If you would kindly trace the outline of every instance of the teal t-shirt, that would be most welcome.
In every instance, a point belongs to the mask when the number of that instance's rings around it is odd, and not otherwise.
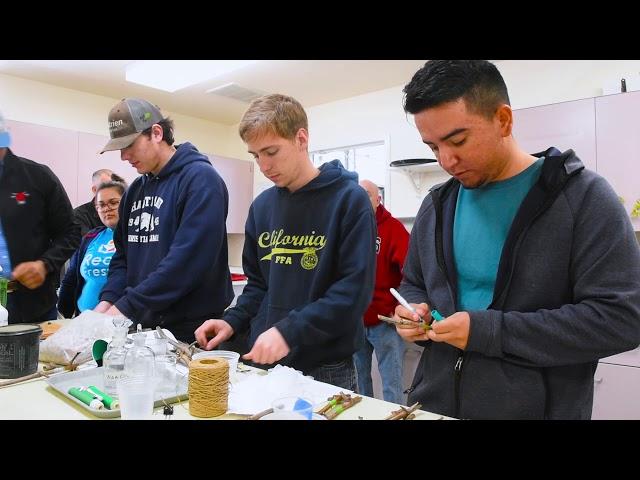
[[[78,299],[77,304],[79,311],[89,310],[94,308],[98,304],[100,292],[107,280],[109,265],[113,255],[116,251],[113,239],[113,230],[107,227],[91,241],[86,251],[80,267],[80,273],[86,282]]]
[[[524,198],[539,178],[544,158],[542,157],[520,174],[505,180],[491,183],[475,189],[460,188],[458,196],[454,222],[453,240],[454,244],[454,257],[457,273],[457,307],[459,311],[484,310],[489,306],[493,298],[496,277],[504,243],[514,218]]]

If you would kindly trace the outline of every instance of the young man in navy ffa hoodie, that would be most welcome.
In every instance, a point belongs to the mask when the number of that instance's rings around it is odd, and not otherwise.
[[[276,185],[256,197],[251,206],[245,228],[246,234],[243,255],[243,267],[249,281],[235,305],[220,318],[206,321],[194,332],[199,344],[209,350],[238,333],[248,332],[249,352],[242,357],[260,365],[283,364],[302,371],[318,380],[353,390],[357,389],[353,354],[362,346],[364,338],[362,317],[372,298],[375,276],[375,249],[376,227],[374,215],[366,193],[357,183],[357,174],[345,170],[337,159],[315,168],[308,155],[308,122],[303,108],[295,99],[274,93],[255,100],[245,113],[239,127],[240,135],[257,162],[262,173]]]
[[[173,122],[168,118],[164,118],[157,107],[144,100],[130,98],[121,100],[109,113],[110,140],[102,151],[121,150],[121,159],[127,161],[142,175],[134,181],[122,199],[119,212],[120,218],[114,234],[116,250],[110,265],[108,280],[100,295],[100,302],[95,310],[114,315],[124,315],[144,327],[160,326],[169,330],[180,340],[190,342],[194,340],[193,332],[205,319],[221,314],[234,298],[228,264],[227,238],[225,225],[228,208],[228,193],[225,183],[205,156],[189,142],[174,147]]]

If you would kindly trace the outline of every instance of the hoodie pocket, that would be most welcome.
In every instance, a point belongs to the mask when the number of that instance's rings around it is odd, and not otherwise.
[[[465,357],[465,369],[462,376],[461,385],[461,407],[460,414],[461,418],[482,419],[543,419],[546,405],[546,388],[542,369],[526,367],[503,361],[478,355],[473,355],[472,361]]]
[[[428,361],[427,358],[430,353],[431,342],[427,342],[423,347],[423,350],[417,365],[412,381],[410,385],[403,393],[409,395],[409,399],[413,396],[416,389],[422,382],[424,378],[425,361]]]

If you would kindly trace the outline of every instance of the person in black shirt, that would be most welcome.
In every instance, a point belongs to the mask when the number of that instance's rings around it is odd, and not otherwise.
[[[9,314],[9,323],[38,323],[56,318],[56,284],[61,267],[77,248],[80,240],[79,227],[75,221],[70,201],[59,179],[48,166],[15,155],[10,148],[10,135],[0,114],[0,261],[2,268],[0,274],[9,280],[7,307]]]

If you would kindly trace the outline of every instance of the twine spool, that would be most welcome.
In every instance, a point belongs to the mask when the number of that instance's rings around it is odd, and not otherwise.
[[[189,413],[194,416],[198,417],[207,418],[221,415],[227,412],[228,404],[229,376],[229,364],[227,360],[220,358],[201,358],[203,359],[193,360],[189,363],[189,384],[188,388],[189,402]]]

